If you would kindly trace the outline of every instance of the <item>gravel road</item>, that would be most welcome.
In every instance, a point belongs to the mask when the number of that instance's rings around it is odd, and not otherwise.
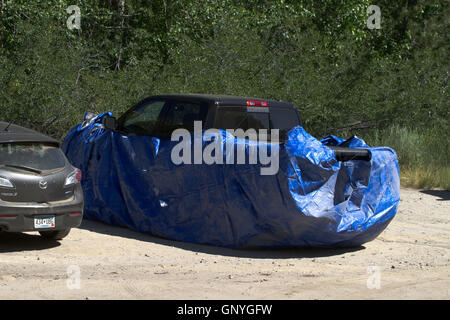
[[[385,231],[376,240],[352,249],[236,250],[164,240],[129,230],[87,220],[60,242],[43,240],[35,233],[0,234],[0,299],[450,299],[450,191],[401,189],[400,211]]]

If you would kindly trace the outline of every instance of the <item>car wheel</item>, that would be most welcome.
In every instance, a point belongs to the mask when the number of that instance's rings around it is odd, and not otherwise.
[[[70,230],[70,228],[62,230],[46,231],[39,231],[40,235],[44,238],[47,239],[60,240],[67,236],[69,234]]]

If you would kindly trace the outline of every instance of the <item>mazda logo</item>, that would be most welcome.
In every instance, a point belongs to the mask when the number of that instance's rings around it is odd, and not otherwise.
[[[44,190],[45,189],[46,189],[48,185],[47,181],[41,180],[39,183],[39,187]]]

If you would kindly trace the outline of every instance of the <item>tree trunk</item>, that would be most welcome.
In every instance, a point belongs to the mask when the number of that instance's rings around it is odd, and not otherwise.
[[[120,26],[120,40],[118,57],[115,69],[118,70],[120,69],[120,63],[122,51],[123,33],[124,22],[125,16],[124,18],[125,10],[125,0],[120,0],[119,3],[119,11],[121,19]]]

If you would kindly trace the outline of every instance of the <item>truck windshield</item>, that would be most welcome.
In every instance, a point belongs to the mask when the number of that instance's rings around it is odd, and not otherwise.
[[[37,171],[43,171],[59,169],[64,167],[66,163],[64,154],[58,147],[35,143],[6,143],[4,144],[0,144],[0,166],[7,166],[19,169],[21,168],[25,170],[30,169],[34,169]]]

